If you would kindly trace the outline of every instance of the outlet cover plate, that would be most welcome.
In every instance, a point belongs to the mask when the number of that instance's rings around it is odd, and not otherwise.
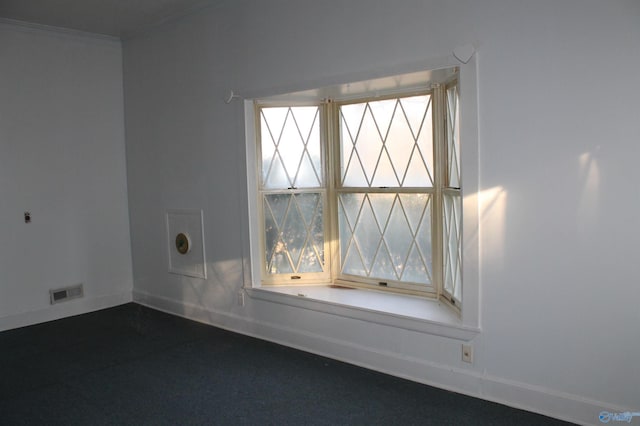
[[[472,346],[467,344],[463,344],[462,347],[462,361],[468,363],[472,363],[473,361],[473,348]]]

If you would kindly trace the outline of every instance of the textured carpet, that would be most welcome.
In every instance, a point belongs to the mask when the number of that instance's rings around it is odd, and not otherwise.
[[[419,384],[165,314],[134,304],[119,307],[0,333],[0,425],[352,425],[561,425],[566,423],[546,417]]]

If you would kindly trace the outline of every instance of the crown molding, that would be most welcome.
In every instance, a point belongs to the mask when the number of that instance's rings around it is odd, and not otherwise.
[[[126,31],[122,33],[120,39],[124,42],[135,38],[142,37],[155,31],[174,24],[182,20],[206,11],[218,9],[234,2],[233,0],[229,1],[223,0],[203,0],[194,4],[190,7],[162,18],[156,21],[131,31]]]
[[[20,31],[35,33],[45,33],[49,34],[54,33],[60,35],[76,38],[82,38],[121,44],[120,43],[120,38],[108,35],[100,34],[65,28],[35,23],[4,18],[0,18],[0,25]]]

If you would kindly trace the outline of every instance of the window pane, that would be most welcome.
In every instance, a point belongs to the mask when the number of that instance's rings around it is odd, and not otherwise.
[[[427,95],[344,105],[340,107],[341,178],[344,187],[431,187],[433,183],[433,146],[431,118],[431,97]]]
[[[265,197],[264,202],[265,236],[265,254],[267,273],[289,273],[293,272],[287,253],[285,244],[282,238],[282,234],[280,230],[284,220],[284,217],[289,206],[289,196],[285,194],[277,194]]]
[[[264,199],[265,235],[265,246],[266,272],[270,274],[314,272],[322,272],[324,267],[323,207],[322,193],[300,193],[298,194],[265,194]]]
[[[448,182],[447,186],[456,188],[460,188],[460,159],[459,155],[460,151],[459,130],[459,106],[457,85],[447,88],[447,100],[446,105],[447,109],[447,113],[446,117],[447,121],[447,170]]]
[[[288,113],[288,108],[269,108],[261,110],[261,148],[262,156],[261,171],[262,185],[268,187],[288,187],[288,180],[279,155],[276,149],[286,117]]]
[[[444,248],[444,289],[460,302],[461,300],[461,249],[460,244],[461,232],[461,212],[462,214],[461,198],[459,194],[443,194],[444,214],[444,227],[443,232]]]
[[[398,276],[395,272],[393,262],[386,246],[384,245],[385,244],[381,245],[372,268],[370,277],[379,279],[383,281],[388,280],[398,280]]]
[[[433,186],[433,172],[434,168],[433,137],[432,119],[431,96],[415,96],[417,97],[406,98],[401,100],[403,111],[406,115],[408,120],[411,124],[412,134],[415,136],[417,143],[414,148],[407,170],[404,182],[403,183],[405,187],[428,187]]]
[[[411,256],[417,256],[424,264],[427,270],[419,269],[419,273],[426,272],[429,281],[431,280],[432,266],[432,245],[431,212],[432,212],[430,195],[424,194],[411,194],[411,196],[402,196],[402,202],[412,227],[412,231],[416,233],[416,237],[415,246],[412,250]],[[417,246],[417,253],[413,253]]]
[[[422,284],[427,284],[431,283],[430,264],[425,263],[424,259],[421,255],[416,245],[413,245],[402,276],[403,281],[412,282]]]
[[[395,174],[393,181],[389,180],[387,182],[381,181],[379,185],[374,182],[374,186],[401,186],[404,180],[407,168],[411,158],[414,153],[415,141],[409,125],[405,118],[401,108],[398,108],[397,113],[398,117],[393,122],[389,130],[385,146],[391,160]]]
[[[410,283],[427,284],[431,283],[431,222],[430,195],[422,193],[416,194],[382,194],[344,193],[339,195],[339,228],[341,248],[342,273],[385,281],[390,280]]]
[[[320,193],[307,193],[305,194],[299,194],[295,197],[303,221],[308,229],[307,235],[308,239],[305,243],[303,251],[300,257],[298,272],[320,272],[323,270],[324,258],[324,241],[322,198]]]
[[[272,189],[285,188],[304,188],[321,186],[322,180],[319,115],[319,109],[316,105],[308,107],[266,107],[261,109],[261,149],[262,155],[261,172],[262,184],[264,188]]]
[[[413,282],[423,284],[430,284],[432,279],[432,260],[431,249],[432,245],[431,232],[432,217],[431,216],[431,196],[428,194],[400,194],[399,199],[402,210],[406,219],[411,237],[411,242],[408,256],[402,269],[401,281],[408,282]]]
[[[378,223],[372,210],[367,196],[362,207],[355,229],[354,236],[356,247],[359,252],[368,275],[380,242],[381,235]]]
[[[342,263],[346,264],[345,258],[352,243],[351,237],[353,233],[364,197],[364,194],[343,194],[339,199],[339,213],[338,211],[341,258]]]
[[[411,233],[410,228],[401,205],[398,201],[394,207],[388,221],[384,239],[392,258],[394,268],[399,279],[402,275],[408,257],[409,251],[413,244],[413,236]]]

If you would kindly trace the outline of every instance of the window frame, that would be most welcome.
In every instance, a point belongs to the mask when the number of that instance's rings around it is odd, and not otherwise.
[[[299,285],[325,283],[331,280],[330,263],[327,262],[327,257],[331,252],[331,245],[327,238],[327,233],[325,229],[324,250],[325,267],[323,272],[292,273],[272,274],[267,274],[267,258],[263,255],[266,251],[264,200],[262,195],[271,194],[286,194],[293,195],[301,193],[321,193],[321,201],[324,205],[323,214],[323,225],[329,224],[329,213],[327,208],[329,195],[327,185],[328,175],[324,166],[327,160],[327,148],[323,142],[326,138],[327,130],[323,123],[326,123],[326,110],[320,102],[293,102],[289,103],[265,100],[256,100],[253,102],[255,125],[255,166],[257,170],[256,177],[257,192],[258,200],[257,205],[259,218],[260,234],[259,242],[260,248],[261,283],[266,286],[291,285]],[[318,112],[321,158],[320,187],[267,189],[262,187],[262,179],[261,160],[262,156],[261,133],[261,109],[272,107],[284,107],[289,108],[317,106]]]
[[[457,272],[459,274],[460,294],[462,293],[462,275],[463,271],[462,254],[462,239],[461,230],[464,220],[464,208],[462,194],[462,168],[460,158],[460,136],[459,132],[460,120],[459,116],[460,110],[460,79],[458,75],[455,80],[448,82],[443,85],[443,91],[442,96],[444,96],[443,104],[445,108],[443,112],[445,129],[442,129],[444,141],[442,147],[445,151],[442,156],[447,165],[441,172],[447,174],[442,176],[441,195],[438,200],[442,203],[439,207],[441,214],[439,218],[441,221],[439,235],[442,240],[438,254],[443,257],[440,259],[441,271],[443,275],[441,278],[441,293],[439,297],[448,302],[455,310],[460,311],[462,304],[462,298],[456,295],[458,289],[454,283],[452,292],[447,289],[447,284],[445,275],[446,271],[445,258],[445,235],[443,235],[446,229],[445,219],[446,215],[445,198],[448,195],[459,198],[460,206],[460,218],[456,229],[460,234],[458,238],[457,251],[457,261],[461,263]],[[457,169],[458,167],[457,187],[452,186],[450,181],[451,177],[451,173],[449,161],[449,148],[451,148],[449,141],[450,122],[448,91],[451,87],[456,87],[456,106],[454,131],[455,135],[451,135],[451,139],[457,139],[458,153]],[[454,141],[453,145],[457,145]]]
[[[273,101],[262,99],[254,101],[256,160],[258,183],[258,212],[260,223],[260,252],[266,254],[265,237],[264,195],[277,193],[294,195],[303,192],[321,192],[324,205],[323,218],[324,228],[324,273],[295,273],[267,274],[266,256],[261,254],[261,284],[267,286],[301,285],[322,283],[440,299],[444,297],[457,310],[455,299],[445,291],[443,266],[443,212],[444,204],[442,199],[448,173],[447,166],[446,112],[447,86],[459,84],[457,68],[453,76],[441,83],[425,82],[422,88],[383,94],[372,94],[344,99],[325,99],[320,102],[293,102]],[[341,173],[342,167],[340,124],[340,110],[341,106],[385,100],[394,100],[429,95],[429,106],[426,112],[431,114],[432,133],[431,138],[433,161],[433,185],[422,187],[352,187],[343,185]],[[388,193],[395,195],[417,193],[429,195],[431,247],[431,283],[427,284],[405,282],[398,280],[385,280],[343,273],[340,256],[340,240],[338,223],[339,195],[345,193],[381,194]],[[263,187],[261,118],[263,108],[278,107],[296,108],[294,107],[318,106],[322,174],[320,187],[301,189],[294,188],[267,189]]]
[[[478,54],[472,45],[459,46],[464,55],[456,55],[457,49],[446,56],[437,56],[414,62],[387,66],[372,70],[329,75],[311,80],[293,80],[283,85],[271,86],[265,85],[241,90],[244,101],[244,143],[238,145],[239,153],[245,161],[246,168],[241,177],[248,189],[246,200],[246,226],[242,227],[243,286],[241,290],[249,296],[249,300],[280,304],[311,311],[323,312],[345,317],[362,319],[388,325],[461,340],[469,340],[480,332],[481,315],[480,308],[480,273],[481,205],[497,192],[504,198],[506,191],[500,186],[481,188],[479,178],[478,91]],[[399,82],[404,87],[411,85],[411,77],[418,75],[430,75],[432,71],[459,66],[460,166],[464,185],[461,189],[461,201],[464,212],[461,231],[462,271],[464,281],[462,304],[456,309],[459,320],[447,319],[430,312],[440,306],[439,300],[422,299],[426,304],[421,315],[401,314],[404,303],[394,295],[391,309],[368,303],[368,290],[344,293],[327,285],[308,287],[311,292],[303,292],[303,287],[284,287],[262,286],[259,247],[260,229],[257,211],[257,199],[255,150],[256,140],[254,118],[254,100],[267,98],[290,101],[292,97],[284,94],[301,94],[295,99],[322,98],[327,93],[350,93],[358,90],[358,86],[347,82],[378,82],[391,77],[394,83],[398,82],[398,76],[410,78]],[[413,296],[405,296],[408,303],[413,303]]]
[[[430,198],[432,240],[430,243],[433,255],[436,245],[433,231],[437,225],[435,217],[433,200],[436,196],[436,180],[434,172],[434,185],[430,187],[357,187],[343,186],[341,172],[343,166],[341,161],[340,110],[340,106],[394,99],[397,100],[414,96],[430,95],[431,121],[435,122],[435,112],[433,105],[434,88],[425,83],[425,87],[418,90],[414,89],[405,91],[380,95],[370,94],[366,96],[343,100],[336,100],[332,102],[333,106],[331,113],[332,117],[330,123],[333,127],[332,139],[327,142],[332,148],[335,154],[331,159],[332,175],[333,182],[329,189],[332,193],[330,199],[333,204],[330,217],[335,221],[331,229],[331,240],[336,242],[332,252],[334,259],[332,274],[334,284],[401,294],[408,294],[434,298],[439,296],[438,285],[435,281],[433,274],[436,259],[432,259],[432,282],[428,284],[408,283],[395,280],[384,280],[385,285],[380,284],[381,280],[372,278],[342,273],[340,257],[340,240],[338,222],[338,199],[340,193],[389,194],[403,194],[414,193],[429,194]],[[435,173],[437,163],[435,150],[438,143],[432,129],[433,156]]]

